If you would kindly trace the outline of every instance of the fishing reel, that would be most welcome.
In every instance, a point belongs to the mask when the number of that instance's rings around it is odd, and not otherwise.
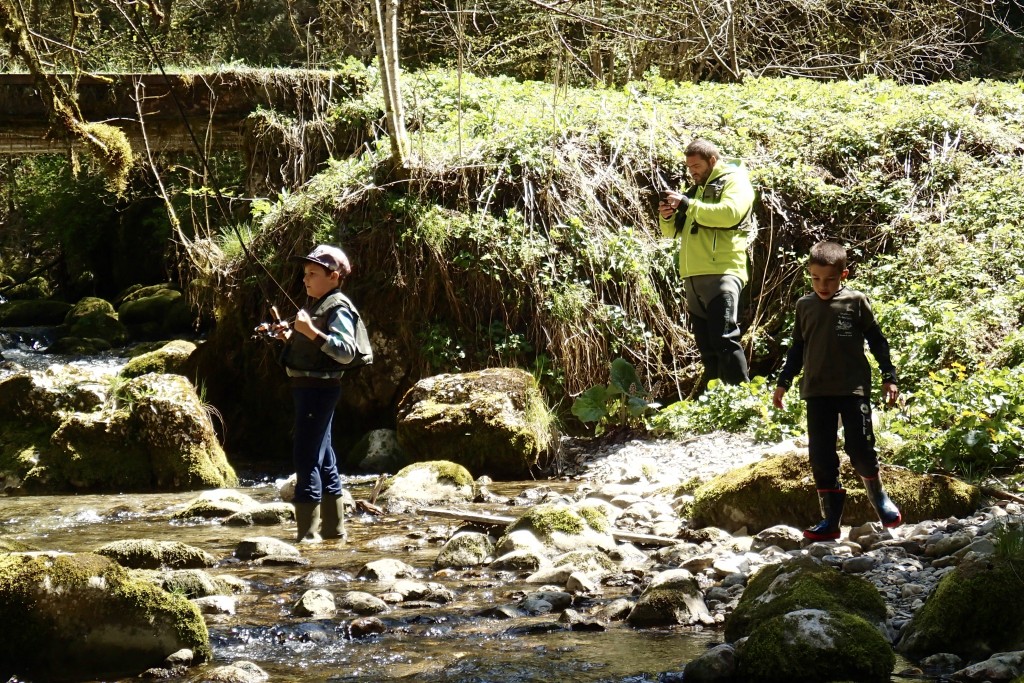
[[[290,327],[289,323],[281,319],[278,310],[276,306],[271,306],[272,322],[260,322],[253,330],[252,338],[257,339],[262,338],[275,339],[279,338],[279,334]]]

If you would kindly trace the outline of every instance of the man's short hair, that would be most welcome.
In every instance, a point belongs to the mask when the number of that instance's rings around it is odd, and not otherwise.
[[[699,156],[706,161],[711,161],[712,158],[721,158],[721,153],[715,144],[705,139],[697,138],[690,142],[684,150],[685,157]]]
[[[835,266],[840,271],[847,269],[847,251],[842,245],[831,241],[821,241],[811,247],[810,253],[807,265]]]

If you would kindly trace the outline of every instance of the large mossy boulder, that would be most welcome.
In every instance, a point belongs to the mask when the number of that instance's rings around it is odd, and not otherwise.
[[[117,307],[118,317],[137,337],[150,339],[171,336],[177,333],[188,332],[195,317],[192,313],[186,299],[175,285],[169,283],[149,286],[132,288],[122,296]]]
[[[63,322],[66,329],[65,338],[86,340],[101,339],[113,346],[124,346],[128,341],[130,336],[127,329],[118,318],[113,306],[104,299],[93,297],[87,297],[78,301],[67,314]]]
[[[983,660],[995,653],[1024,650],[1024,572],[1019,564],[989,556],[982,558],[964,561],[942,579],[904,630],[897,649],[910,658],[917,659],[936,653],[953,653],[968,661]]]
[[[184,374],[187,363],[191,355],[197,348],[194,343],[184,340],[173,340],[156,349],[134,357],[120,370],[119,375],[128,378],[138,377],[148,373],[171,374]]]
[[[715,526],[732,532],[744,527],[752,534],[778,524],[803,527],[820,520],[820,510],[806,454],[792,453],[769,457],[725,473],[705,483],[696,490],[690,510],[691,524],[696,527]],[[981,496],[980,488],[950,477],[939,475],[919,475],[905,469],[883,466],[882,477],[890,496],[902,512],[904,520],[911,523],[929,519],[967,516],[979,507]],[[843,520],[847,524],[859,524],[878,520],[860,480],[846,459],[842,458],[841,476],[847,491],[847,500]]]
[[[811,609],[804,609],[778,615],[757,626],[743,645],[738,648],[736,662],[738,680],[765,683],[825,683],[831,681],[888,682],[895,663],[895,656],[889,644],[876,627],[854,614]]]
[[[735,609],[726,621],[725,638],[730,643],[750,634],[756,626],[772,618],[801,609],[813,609],[854,614],[875,625],[885,623],[886,607],[883,599],[874,586],[865,579],[838,571],[809,556],[804,556],[783,563],[765,566],[750,579]]]
[[[526,371],[509,368],[494,368],[471,373],[439,375],[422,380],[406,393],[398,406],[397,435],[399,444],[410,461],[447,460],[461,464],[476,476],[486,475],[499,479],[528,479],[531,471],[544,465],[554,439],[552,420],[535,378]]]
[[[0,304],[0,327],[56,326],[62,324],[67,314],[72,307],[70,303],[47,299],[33,299],[29,300],[12,300]]]
[[[182,596],[167,593],[145,581],[133,579],[127,570],[105,557],[90,553],[76,554],[0,553],[0,623],[7,625],[0,646],[0,671],[37,680],[63,680],[72,675],[78,680],[135,676],[150,668],[161,666],[168,656],[184,648],[193,650],[196,662],[210,657],[207,628],[197,608]]]
[[[235,486],[236,477],[219,442],[209,415],[189,381],[178,375],[150,374],[113,386],[108,378],[104,381],[67,367],[67,374],[48,372],[17,375],[0,381],[0,479],[6,487],[34,493],[76,490],[112,491],[139,491],[217,488]]]

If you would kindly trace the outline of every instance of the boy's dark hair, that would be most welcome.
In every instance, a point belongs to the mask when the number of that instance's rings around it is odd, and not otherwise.
[[[710,161],[712,157],[717,158],[721,158],[721,153],[715,144],[705,139],[697,138],[690,142],[684,150],[685,157],[695,156],[699,156],[706,161]]]
[[[821,241],[811,247],[808,263],[810,265],[834,266],[841,271],[846,269],[847,265],[847,253],[845,247],[835,242],[827,241]]]

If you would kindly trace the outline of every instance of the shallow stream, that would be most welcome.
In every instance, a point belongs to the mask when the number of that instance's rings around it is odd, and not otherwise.
[[[636,630],[620,622],[611,623],[604,632],[552,630],[557,614],[504,620],[475,616],[488,607],[515,604],[518,592],[539,589],[510,576],[482,570],[458,571],[436,578],[431,567],[442,542],[459,523],[416,515],[379,517],[365,514],[348,519],[349,542],[300,547],[309,566],[256,566],[233,559],[233,551],[242,538],[263,534],[290,541],[295,526],[261,527],[227,527],[218,522],[178,523],[169,519],[193,497],[192,493],[81,495],[0,498],[0,535],[15,538],[44,550],[91,551],[112,540],[135,538],[181,541],[203,549],[221,560],[210,574],[230,573],[246,581],[250,590],[238,596],[236,614],[208,618],[214,660],[173,681],[193,680],[203,669],[248,659],[269,673],[272,681],[315,681],[532,682],[657,680],[658,672],[679,671],[717,636],[685,629]],[[349,638],[347,626],[356,615],[342,613],[330,620],[312,620],[292,615],[292,605],[310,588],[326,588],[337,595],[352,589],[381,594],[387,587],[355,578],[363,564],[384,557],[400,559],[420,571],[419,580],[441,583],[456,593],[455,601],[446,605],[415,603],[378,616],[390,629],[385,633],[358,639]],[[278,500],[276,487],[267,481],[239,488],[259,501]],[[496,494],[512,496],[538,482],[521,482],[493,488]],[[356,499],[368,499],[372,483],[364,479],[349,488]],[[607,590],[596,600],[605,601],[629,592]],[[493,507],[468,506],[480,511],[501,512]],[[581,611],[594,600],[577,606]]]

